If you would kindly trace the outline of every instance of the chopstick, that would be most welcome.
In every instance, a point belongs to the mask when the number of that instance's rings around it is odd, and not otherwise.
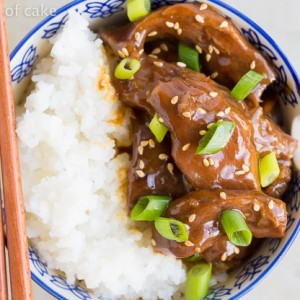
[[[5,248],[4,235],[2,219],[2,207],[0,207],[0,251],[0,299],[7,299],[7,288],[6,273],[5,254]]]
[[[12,300],[26,300],[32,299],[31,287],[30,268],[28,254],[28,249],[23,196],[21,182],[18,147],[17,137],[15,130],[15,117],[11,78],[9,57],[4,9],[4,1],[0,0],[0,153],[2,173],[2,182],[5,208],[6,224],[6,234],[9,264],[11,290]],[[1,268],[0,272],[4,274],[3,265],[4,247],[1,246]],[[1,280],[1,289],[5,295],[5,282]]]

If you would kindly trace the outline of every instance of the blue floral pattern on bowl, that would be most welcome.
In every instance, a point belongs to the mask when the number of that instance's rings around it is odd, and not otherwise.
[[[285,195],[288,211],[288,226],[285,237],[281,239],[268,239],[261,245],[259,250],[238,270],[230,276],[230,280],[211,288],[206,299],[214,300],[237,299],[250,290],[272,269],[287,250],[298,233],[300,226],[299,218],[300,196],[300,171],[294,171],[291,186]],[[29,76],[33,66],[39,57],[45,55],[46,42],[67,22],[69,9],[74,10],[86,17],[93,26],[99,26],[102,20],[119,13],[125,11],[125,0],[110,0],[90,1],[76,0],[57,11],[56,16],[48,18],[30,32],[11,54],[12,77],[14,89],[20,96],[24,90],[23,79]],[[203,0],[219,9],[225,15],[234,19],[236,24],[243,34],[252,44],[263,52],[274,64],[278,74],[278,79],[275,84],[285,108],[294,114],[300,114],[299,98],[300,94],[300,86],[298,77],[283,54],[272,39],[258,26],[240,13],[223,2],[218,0]],[[91,299],[96,298],[89,291],[78,285],[68,284],[65,278],[55,272],[47,268],[33,248],[29,247],[29,253],[32,278],[43,288],[58,299]],[[184,0],[152,0],[152,8],[164,5],[185,2]]]
[[[38,58],[39,56],[35,53],[37,53],[37,48],[32,45],[27,49],[21,61],[21,63],[14,67],[11,72],[12,80],[14,82],[21,83],[22,79],[28,76],[34,64]]]
[[[102,3],[98,1],[94,2],[91,2],[86,4],[86,8],[84,11],[84,13],[88,14],[90,18],[106,18],[111,16],[115,13],[119,12],[124,11],[124,4],[125,0],[116,0],[118,1],[113,0],[109,0]]]
[[[42,39],[48,39],[54,36],[61,27],[65,25],[65,24],[68,20],[68,14],[66,14],[58,21],[56,21],[49,24],[44,30],[44,36],[43,34]]]

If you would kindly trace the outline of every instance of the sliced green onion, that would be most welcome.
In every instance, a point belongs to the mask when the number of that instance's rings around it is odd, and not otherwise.
[[[128,58],[124,58],[118,65],[115,70],[115,77],[118,79],[124,80],[129,79],[133,77],[135,73],[137,73],[140,68],[141,64],[140,61],[137,60],[133,58],[127,57]]]
[[[226,121],[219,121],[213,125],[209,130],[202,138],[199,143],[198,147],[196,151],[196,154],[213,154],[217,153],[223,149],[226,146],[230,139],[233,133],[235,127],[235,123],[234,122]]]
[[[241,101],[245,99],[254,89],[259,83],[259,82],[265,78],[263,75],[259,74],[252,70],[249,71],[249,72],[244,75],[236,85],[231,92],[232,96],[239,101]]]
[[[127,0],[126,5],[127,3],[127,14],[130,21],[132,22],[148,15],[151,9],[151,1],[149,0]]]
[[[200,72],[199,52],[195,49],[191,47],[184,43],[180,42],[178,48],[178,53],[179,61],[185,63],[188,68],[195,71]]]
[[[200,263],[190,269],[187,275],[185,291],[185,300],[200,300],[205,298],[208,292],[210,281],[212,269],[212,264],[210,263]]]
[[[252,233],[248,227],[243,216],[240,212],[233,210],[224,210],[222,213],[221,218],[221,222],[224,229],[228,237],[228,238],[233,245],[247,247],[245,246],[249,246],[252,240]]]
[[[274,182],[280,174],[280,170],[276,156],[276,155],[273,151],[262,158],[259,163],[259,169],[260,179],[261,185],[263,188],[268,186]]]
[[[169,240],[173,240],[179,242],[184,242],[188,240],[188,235],[186,227],[183,223],[174,219],[165,218],[161,217],[158,217],[155,221],[155,227],[159,234],[163,236],[165,238]]]
[[[131,218],[132,220],[145,221],[153,221],[158,217],[162,215],[169,204],[172,198],[168,196],[149,195],[147,196],[140,197],[137,203],[134,207],[131,212]]]
[[[156,139],[159,143],[162,142],[165,136],[168,131],[168,128],[161,122],[160,122],[158,114],[155,114],[149,125],[149,127],[152,132],[156,138]]]

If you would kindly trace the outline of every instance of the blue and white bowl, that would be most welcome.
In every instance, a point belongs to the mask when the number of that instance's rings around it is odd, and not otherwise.
[[[76,0],[58,10],[55,16],[48,17],[30,32],[22,41],[11,54],[11,69],[14,94],[16,103],[20,102],[29,81],[29,76],[35,62],[49,52],[49,40],[68,19],[68,11],[73,10],[83,15],[89,20],[91,28],[96,28],[113,22],[124,14],[125,8],[125,0],[108,0],[92,1]],[[288,224],[284,239],[266,239],[257,252],[243,264],[240,268],[230,275],[226,283],[213,287],[210,291],[207,299],[221,300],[226,299],[237,299],[249,291],[271,271],[291,246],[300,228],[300,170],[293,170],[293,178],[289,190],[285,195],[288,211]],[[281,105],[286,128],[290,129],[293,120],[300,115],[300,83],[296,73],[285,56],[271,37],[252,21],[238,11],[219,0],[204,0],[225,15],[231,18],[246,38],[272,61],[278,73],[278,79],[276,85],[281,98]],[[29,252],[31,267],[31,274],[34,281],[51,294],[59,299],[91,299],[96,298],[90,292],[77,285],[69,285],[63,276],[52,271],[41,261],[34,249],[29,248]],[[186,1],[180,0],[164,1],[152,0],[152,5],[156,7],[162,5],[172,4]]]

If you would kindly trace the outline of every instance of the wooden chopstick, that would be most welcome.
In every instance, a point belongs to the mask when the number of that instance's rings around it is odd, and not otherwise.
[[[5,252],[5,247],[3,226],[2,219],[2,206],[0,206],[0,299],[6,300],[7,298],[7,288],[6,271]]]
[[[26,233],[24,203],[21,182],[17,136],[15,130],[15,117],[14,104],[11,79],[9,55],[6,31],[6,27],[4,9],[4,1],[0,0],[0,154],[1,162],[3,191],[5,208],[6,224],[6,233],[9,263],[12,300],[26,300],[32,299],[30,269],[28,254],[27,234]]]

